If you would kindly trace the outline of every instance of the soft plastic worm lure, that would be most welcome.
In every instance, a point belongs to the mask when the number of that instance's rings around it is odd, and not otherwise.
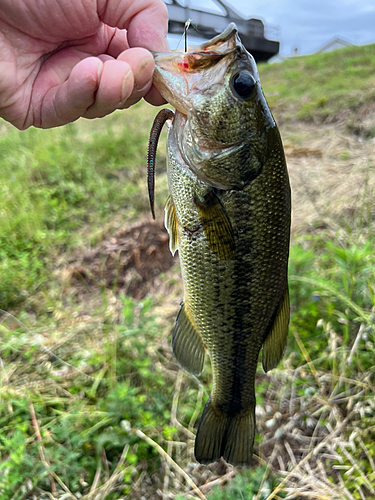
[[[161,131],[165,122],[170,119],[173,119],[174,113],[171,109],[165,108],[160,111],[156,116],[153,123],[150,134],[149,138],[148,149],[148,160],[147,177],[148,191],[150,203],[151,210],[153,218],[155,220],[154,203],[155,175],[155,164],[156,152]]]

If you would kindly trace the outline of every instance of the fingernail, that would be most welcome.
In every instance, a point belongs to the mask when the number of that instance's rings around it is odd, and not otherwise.
[[[142,59],[138,65],[135,78],[135,86],[137,90],[143,89],[150,81],[152,77],[154,66],[154,60],[152,56],[148,56]]]
[[[103,61],[99,60],[100,64],[99,62],[98,69],[98,82],[100,82],[101,76],[103,71],[103,67],[104,67]]]
[[[133,75],[131,71],[129,71],[125,76],[122,83],[121,102],[121,104],[124,104],[129,97],[133,91],[133,87],[134,83],[133,79]]]
[[[166,52],[170,52],[171,50],[167,39],[167,35],[165,35],[165,37],[163,41],[163,51]]]

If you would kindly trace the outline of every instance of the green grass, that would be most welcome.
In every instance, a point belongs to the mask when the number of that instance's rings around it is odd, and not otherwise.
[[[127,456],[128,468],[123,470],[125,479],[120,490],[128,490],[136,471],[135,466],[147,459],[158,463],[156,454],[132,432],[131,428],[141,428],[152,433],[159,431],[172,437],[174,431],[167,426],[170,416],[166,399],[171,397],[172,388],[167,392],[160,368],[152,366],[152,358],[146,355],[147,346],[159,335],[151,310],[153,302],[149,299],[139,304],[124,297],[121,323],[115,327],[103,324],[94,326],[101,328],[102,338],[93,346],[90,342],[90,335],[94,335],[92,328],[80,333],[80,339],[85,340],[87,349],[91,345],[90,353],[70,350],[66,344],[53,352],[60,357],[49,356],[49,360],[42,364],[42,357],[46,358],[46,352],[38,348],[33,335],[22,327],[10,330],[3,326],[2,355],[24,365],[19,372],[19,383],[7,384],[8,368],[4,370],[1,396],[2,404],[0,416],[3,432],[0,442],[0,469],[3,473],[0,483],[0,498],[7,498],[11,491],[16,492],[15,498],[20,498],[23,492],[19,490],[25,477],[31,480],[34,487],[44,487],[52,473],[60,476],[72,491],[84,490],[84,483],[92,484],[96,470],[101,462],[104,449],[108,462],[108,475],[114,473],[116,460],[126,445],[131,446]],[[30,405],[32,405],[39,424],[41,441],[37,439],[30,417]],[[40,460],[41,445],[47,467]],[[27,378],[29,387],[21,386]],[[68,376],[69,384],[64,381]]]
[[[103,320],[106,302],[87,320],[68,326],[50,324],[47,338],[44,325],[37,322],[29,330],[9,317],[2,321],[1,359],[5,360],[0,387],[0,423],[2,430],[0,441],[0,499],[21,499],[28,487],[35,492],[49,490],[51,476],[62,495],[65,487],[76,494],[86,495],[97,477],[102,488],[109,482],[111,494],[105,498],[121,498],[124,494],[134,495],[141,490],[134,489],[141,476],[158,478],[155,488],[162,488],[164,475],[173,473],[155,448],[137,434],[137,428],[169,452],[175,463],[184,464],[191,475],[201,476],[190,467],[194,428],[206,397],[211,371],[206,367],[201,386],[178,370],[171,357],[169,342],[164,341],[169,330],[159,324],[154,312],[155,304],[150,298],[138,303],[129,298],[121,297],[121,316],[116,323]],[[370,459],[374,462],[375,406],[373,395],[374,355],[375,258],[372,250],[375,239],[361,245],[345,244],[327,235],[308,238],[300,237],[291,250],[291,331],[284,363],[263,385],[261,368],[257,389],[258,407],[263,408],[264,416],[258,416],[257,454],[261,465],[245,472],[223,489],[217,486],[208,497],[214,500],[243,497],[265,499],[281,481],[273,453],[266,449],[272,427],[270,423],[277,413],[284,424],[290,419],[291,406],[295,407],[292,421],[296,432],[310,436],[312,428],[320,440],[347,420],[338,444],[336,440],[325,448],[327,473],[326,485],[333,500],[338,476],[354,499],[370,498],[374,475]],[[38,441],[29,406],[34,408],[41,435]],[[277,496],[281,499],[294,484],[290,477]],[[177,484],[170,479],[170,488],[181,492],[185,488],[183,478]],[[298,488],[309,477],[305,470],[297,484]],[[300,451],[290,437],[291,446],[298,459]],[[118,463],[123,451],[127,455],[119,472]],[[270,461],[271,469],[263,466],[263,461]],[[286,459],[283,447],[278,453]],[[44,464],[39,456],[43,448]],[[310,466],[316,474],[314,461]]]
[[[81,290],[63,280],[59,272],[72,255],[78,255],[115,231],[149,215],[145,161],[148,132],[156,110],[143,104],[101,120],[78,122],[57,130],[20,132],[0,123],[0,305],[9,313],[0,315],[0,500],[24,500],[52,498],[84,498],[88,500],[156,498],[160,491],[172,498],[201,498],[193,487],[195,481],[209,500],[233,499],[306,498],[358,500],[375,498],[374,481],[375,400],[374,395],[375,295],[375,226],[372,183],[366,181],[350,217],[329,222],[329,215],[293,238],[290,259],[291,324],[287,351],[279,368],[265,375],[260,368],[257,379],[257,418],[256,455],[253,468],[239,472],[222,466],[198,467],[193,458],[194,432],[208,394],[212,376],[208,364],[199,380],[179,370],[170,351],[170,334],[182,292],[177,270],[165,275],[166,289],[139,302],[104,288]],[[279,95],[268,98],[275,114],[295,128],[296,142],[302,119],[320,123],[326,119],[355,124],[362,107],[373,99],[375,46],[349,48],[340,52],[290,60],[282,64],[259,67],[265,92]],[[157,195],[158,219],[167,193],[163,145],[158,158]],[[368,158],[368,176],[375,162]]]

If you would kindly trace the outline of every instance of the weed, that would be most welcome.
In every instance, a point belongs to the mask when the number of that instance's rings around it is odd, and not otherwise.
[[[236,476],[225,489],[218,487],[214,488],[212,492],[209,496],[209,500],[234,500],[243,499],[266,500],[280,481],[273,477],[267,472],[267,467],[258,466],[257,468],[250,470]],[[282,493],[277,496],[280,498],[284,498],[285,494]]]

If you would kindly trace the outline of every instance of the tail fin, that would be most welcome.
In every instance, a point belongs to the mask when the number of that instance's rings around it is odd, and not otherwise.
[[[198,429],[195,444],[195,457],[197,461],[203,464],[208,464],[217,461],[222,457],[229,463],[235,466],[251,466],[255,431],[255,404],[245,412],[232,416],[228,416],[216,410],[209,398],[204,409]]]

